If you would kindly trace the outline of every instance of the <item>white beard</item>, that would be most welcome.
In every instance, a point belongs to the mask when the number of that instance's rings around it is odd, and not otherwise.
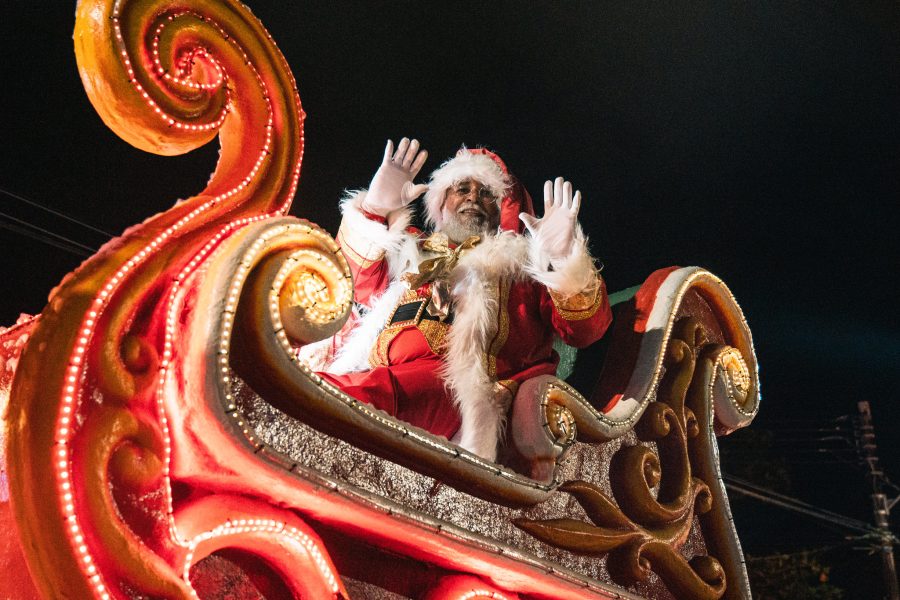
[[[486,214],[478,216],[478,215],[459,214],[453,213],[445,208],[442,210],[443,222],[440,231],[446,234],[451,241],[457,243],[461,243],[471,236],[478,235],[492,234],[496,232],[498,226],[491,223],[490,217]]]

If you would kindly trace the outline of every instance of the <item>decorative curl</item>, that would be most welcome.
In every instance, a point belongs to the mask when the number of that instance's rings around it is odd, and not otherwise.
[[[157,485],[158,461],[162,464],[162,481],[169,475],[169,450],[148,447],[145,434],[124,435],[116,447],[98,445],[108,454],[101,457],[74,449],[95,447],[92,442],[110,422],[105,411],[114,407],[130,412],[142,423],[154,423],[168,445],[167,416],[156,400],[160,376],[172,362],[174,347],[164,316],[175,299],[191,296],[186,284],[222,242],[249,223],[287,212],[296,190],[303,150],[303,115],[292,74],[265,29],[245,6],[236,0],[179,2],[176,10],[168,0],[80,0],[76,13],[75,44],[79,70],[89,98],[107,125],[128,142],[150,152],[169,155],[187,152],[219,134],[223,151],[207,189],[115,238],[54,290],[31,340],[49,351],[23,353],[19,380],[38,383],[13,386],[9,407],[10,421],[29,424],[10,433],[10,485],[22,536],[29,540],[27,561],[44,596],[105,597],[120,595],[121,585],[152,590],[151,595],[177,596],[189,588],[168,569],[166,549],[135,546],[152,557],[118,550],[134,544],[128,523],[115,510],[110,488],[97,488],[97,498],[73,493],[76,480],[101,481],[133,464],[140,464],[139,478],[117,477],[129,494]],[[177,542],[156,531],[154,537],[163,545]],[[144,580],[155,577],[166,590]]]
[[[352,280],[342,255],[319,248],[302,248],[291,253],[275,276],[270,297],[270,310],[277,308],[277,312],[273,311],[273,319],[282,325],[288,338],[298,345],[320,340],[335,334],[340,328],[348,316],[353,298]]]
[[[584,481],[570,481],[560,486],[560,490],[573,496],[584,510],[589,522],[569,518],[537,520],[523,518],[513,521],[518,527],[548,544],[574,552],[595,555],[609,553],[608,565],[611,576],[624,585],[647,580],[652,573],[657,573],[676,598],[714,600],[723,596],[726,586],[726,574],[719,561],[711,556],[698,556],[689,560],[679,552],[690,534],[696,518],[722,512],[723,508],[705,479],[695,476],[691,448],[707,439],[700,432],[709,433],[697,417],[697,390],[705,391],[719,373],[708,367],[716,358],[700,360],[701,369],[697,369],[699,355],[704,355],[710,337],[696,319],[686,318],[675,325],[673,337],[666,347],[665,373],[660,384],[658,399],[649,403],[636,429],[639,438],[656,446],[638,444],[621,448],[610,460],[611,497],[597,484]],[[711,398],[706,397],[705,408],[710,409]],[[692,407],[686,405],[690,396]]]

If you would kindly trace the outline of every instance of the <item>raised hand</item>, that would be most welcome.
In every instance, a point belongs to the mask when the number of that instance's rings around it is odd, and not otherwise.
[[[426,184],[415,185],[413,181],[427,158],[427,151],[419,149],[419,141],[403,138],[399,143],[395,153],[392,140],[388,140],[383,159],[370,184],[368,191],[362,203],[362,209],[386,218],[391,213],[402,208],[421,195],[428,189]]]
[[[576,234],[578,213],[580,209],[581,199],[580,191],[576,191],[573,196],[572,184],[559,176],[554,182],[546,181],[544,185],[544,215],[540,219],[523,212],[519,216],[532,236],[540,246],[541,250],[553,261],[559,261],[570,254]]]

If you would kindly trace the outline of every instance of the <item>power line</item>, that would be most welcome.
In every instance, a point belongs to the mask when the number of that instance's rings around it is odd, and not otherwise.
[[[15,232],[77,255],[85,257],[89,257],[94,254],[96,250],[65,237],[42,228],[26,221],[21,220],[1,212],[0,216],[13,221],[12,223],[0,221],[0,227]]]
[[[734,484],[726,484],[726,487],[730,490],[785,509],[802,514],[837,525],[841,527],[862,533],[873,533],[874,529],[861,521],[857,522],[850,520],[846,522],[842,519],[835,519],[829,516],[822,514],[817,511],[808,509],[788,503],[742,487]]]
[[[50,213],[100,234],[105,235],[108,239],[114,237],[112,234],[60,212],[34,201],[28,199],[20,195],[0,187],[0,192],[8,196],[35,207]]]
[[[38,241],[78,256],[88,258],[90,254],[66,244],[58,242],[50,238],[17,226],[13,224],[7,223],[0,221],[0,229],[5,229],[24,236],[29,237]]]
[[[852,530],[867,534],[877,533],[878,529],[863,521],[844,516],[815,506],[795,498],[781,494],[736,477],[725,475],[723,479],[727,488],[736,492],[782,508],[796,512]]]
[[[892,600],[900,600],[900,587],[894,559],[893,547],[897,540],[890,531],[889,517],[891,508],[897,500],[889,501],[884,491],[884,472],[878,464],[879,460],[877,455],[873,419],[869,401],[859,401],[857,405],[859,418],[855,421],[860,454],[868,468],[868,477],[872,486],[872,502],[873,514],[879,536],[879,548],[882,559],[882,567],[885,590]]]
[[[821,554],[845,547],[856,542],[859,538],[853,536],[843,542],[826,546],[821,546],[807,549],[795,552],[770,554],[771,555],[753,556],[745,556],[745,562],[749,564],[773,560],[783,559],[787,559],[799,556],[804,557]]]

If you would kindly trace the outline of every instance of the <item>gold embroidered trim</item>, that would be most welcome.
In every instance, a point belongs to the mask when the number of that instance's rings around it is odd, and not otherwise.
[[[446,353],[446,343],[445,345],[446,336],[450,328],[448,324],[432,320],[422,320],[417,325],[417,327],[423,335],[431,350],[436,354],[440,355]]]
[[[505,278],[498,283],[498,327],[497,332],[490,344],[487,352],[486,359],[488,375],[493,378],[497,374],[496,358],[500,351],[506,343],[508,337],[509,329],[508,301],[511,284],[509,280]]]
[[[382,331],[379,335],[370,353],[369,360],[370,364],[374,367],[381,366],[389,366],[388,350],[390,345],[393,340],[402,330],[402,328],[393,328]]]
[[[439,355],[446,353],[446,336],[450,328],[450,324],[421,318],[431,298],[419,296],[415,290],[407,290],[402,295],[386,321],[385,327],[378,337],[370,353],[369,359],[371,366],[390,366],[388,352],[391,343],[400,332],[409,327],[414,326],[421,332],[432,352]],[[412,319],[391,323],[395,313],[402,306],[415,301],[421,301],[421,305]]]
[[[507,389],[514,398],[518,391],[520,384],[514,380],[510,379],[504,379],[497,382],[497,383]]]
[[[359,252],[352,247],[350,241],[355,239],[351,231],[348,236],[346,225],[342,223],[336,236],[336,240],[347,257],[362,268],[366,268],[381,261],[385,255],[384,251],[370,244],[368,256]]]
[[[500,414],[506,415],[512,405],[516,393],[505,383],[515,383],[510,380],[494,381],[493,390],[493,401],[495,406]]]
[[[602,292],[604,284],[601,277],[595,273],[595,281],[580,292],[572,296],[565,298],[552,290],[547,289],[559,315],[569,321],[576,321],[588,319],[595,315],[603,303],[604,296]]]

